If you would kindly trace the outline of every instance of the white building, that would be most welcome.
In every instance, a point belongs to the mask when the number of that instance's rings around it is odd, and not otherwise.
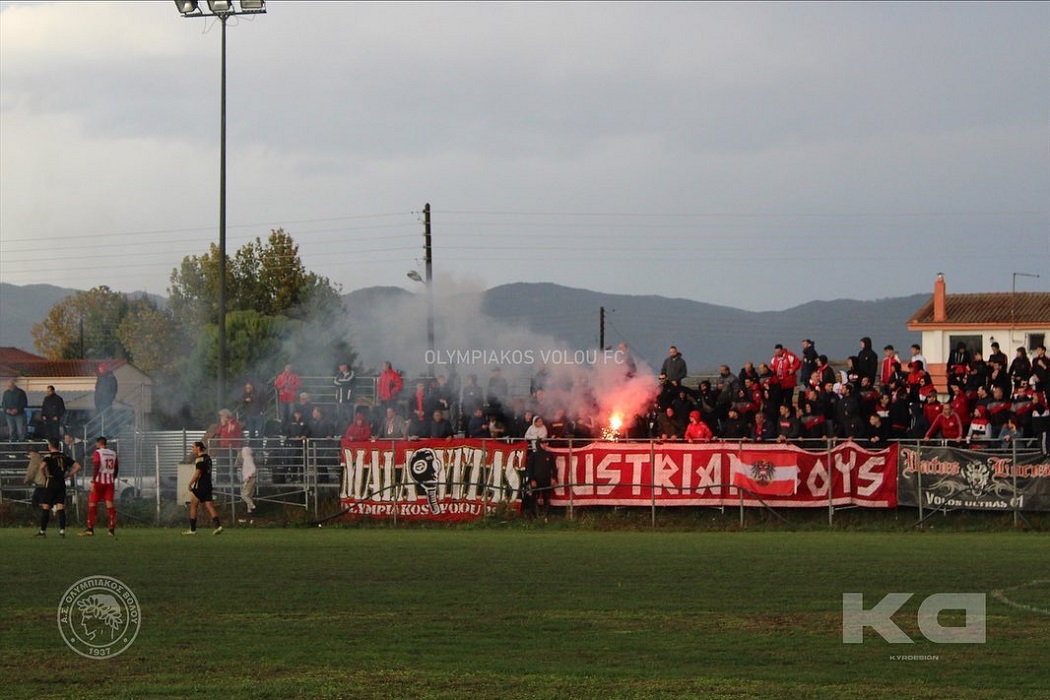
[[[997,342],[1010,361],[1015,357],[1017,348],[1024,347],[1030,356],[1033,348],[1045,345],[1050,334],[1050,292],[1020,292],[948,294],[943,274],[938,274],[932,297],[907,322],[907,330],[922,332],[922,351],[929,365],[929,370],[939,388],[944,388],[946,381],[946,364],[953,349],[962,341],[971,352],[981,352],[986,360],[992,351],[991,344]]]

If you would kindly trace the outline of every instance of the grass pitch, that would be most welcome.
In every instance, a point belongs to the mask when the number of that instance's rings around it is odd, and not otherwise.
[[[207,530],[188,538],[175,529],[126,528],[115,537],[32,539],[30,528],[1,528],[0,673],[4,698],[603,698],[1036,698],[1045,693],[1050,649],[1050,541],[1046,535],[1013,533],[587,532],[515,526],[507,529],[230,528],[217,538]],[[142,609],[141,631],[132,646],[114,659],[83,659],[65,646],[55,619],[61,596],[72,583],[90,574],[115,577],[134,590]],[[924,639],[916,626],[916,610],[926,595],[948,592],[987,593],[987,641],[983,644],[935,644]],[[915,643],[893,646],[868,629],[863,644],[842,644],[842,595],[862,592],[868,609],[890,591],[916,594],[893,618]],[[945,611],[942,624],[962,625],[961,615]]]

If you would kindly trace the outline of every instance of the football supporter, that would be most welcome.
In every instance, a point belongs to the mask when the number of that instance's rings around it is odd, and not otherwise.
[[[886,345],[883,350],[884,354],[880,367],[880,384],[884,387],[888,387],[895,376],[901,365],[901,361],[895,350],[893,345]],[[898,369],[895,370],[895,364]]]
[[[701,420],[701,415],[700,411],[694,410],[689,413],[689,423],[685,430],[684,439],[690,442],[710,442],[713,438],[713,434],[708,425]]]
[[[959,415],[955,413],[951,402],[944,402],[941,407],[941,413],[932,422],[925,435],[925,439],[931,439],[935,436],[939,435],[941,439],[951,442],[958,442],[963,438],[964,434],[963,423]]]
[[[776,344],[769,366],[773,376],[771,400],[777,404],[790,405],[793,400],[794,391],[798,381],[798,374],[802,366],[800,359],[781,344]]]
[[[795,441],[802,437],[802,424],[795,415],[791,406],[782,404],[779,408],[779,418],[776,426],[777,434],[776,438],[777,442],[784,443]]]

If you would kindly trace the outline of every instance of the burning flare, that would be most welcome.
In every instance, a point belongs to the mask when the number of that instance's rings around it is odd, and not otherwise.
[[[602,430],[602,440],[613,441],[618,440],[621,436],[620,431],[623,426],[623,418],[621,413],[615,412],[610,415],[608,427]]]

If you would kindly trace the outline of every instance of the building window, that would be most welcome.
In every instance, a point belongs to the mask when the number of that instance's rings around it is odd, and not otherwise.
[[[1027,336],[1027,350],[1031,353],[1036,347],[1045,346],[1045,333],[1029,333]]]
[[[950,335],[949,340],[948,357],[950,358],[960,342],[964,344],[972,357],[975,352],[983,352],[983,337],[980,335]]]

